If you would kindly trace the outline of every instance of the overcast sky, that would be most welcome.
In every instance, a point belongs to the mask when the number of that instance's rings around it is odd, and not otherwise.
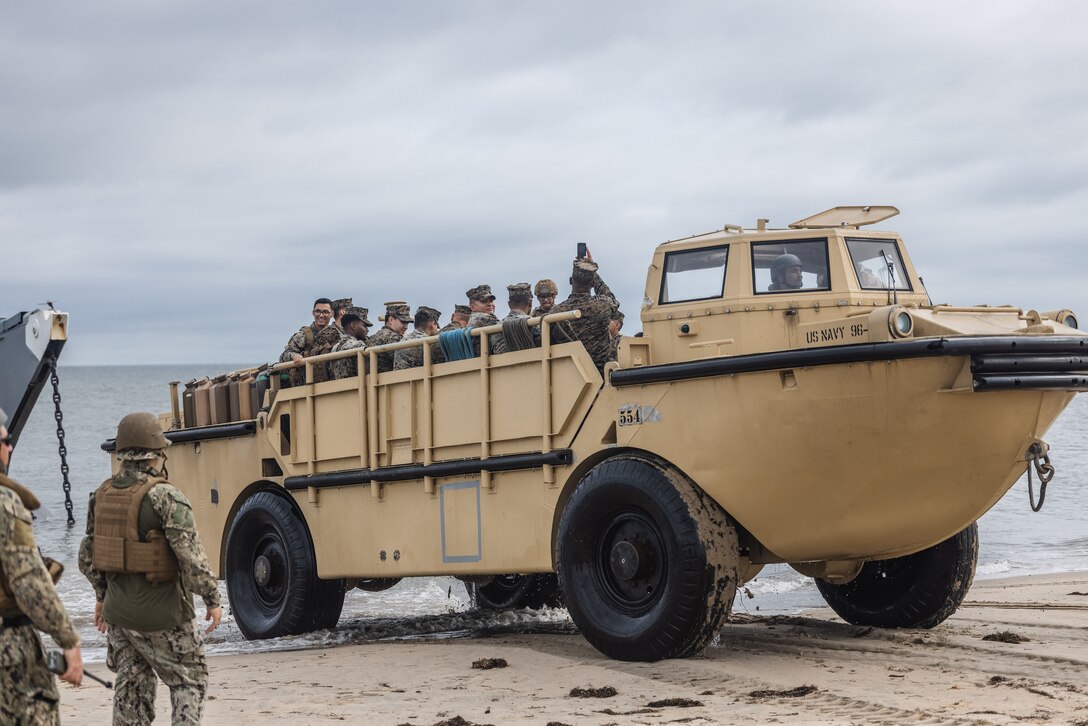
[[[0,316],[52,299],[72,316],[64,364],[260,362],[276,359],[289,335],[309,320],[313,298],[351,296],[374,314],[385,300],[404,299],[449,313],[470,286],[567,278],[576,241],[586,241],[628,313],[626,332],[635,332],[649,254],[662,241],[767,217],[777,227],[839,204],[894,204],[902,215],[880,226],[899,231],[935,302],[1013,304],[1045,310],[1070,306],[1088,320],[1085,232],[1088,189],[1088,3],[1080,2],[551,2],[184,2],[24,3],[0,0],[0,253]]]

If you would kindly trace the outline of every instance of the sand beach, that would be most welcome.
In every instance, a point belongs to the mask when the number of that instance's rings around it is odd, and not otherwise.
[[[978,581],[955,616],[933,630],[882,631],[845,624],[828,608],[792,616],[734,615],[715,645],[696,658],[649,663],[627,663],[605,659],[578,634],[534,633],[469,638],[381,641],[332,648],[210,657],[211,683],[205,714],[206,724],[552,724],[671,724],[786,723],[790,724],[1031,723],[1088,724],[1088,572]],[[88,681],[79,690],[62,685],[62,713],[65,724],[109,723],[110,692]],[[169,724],[169,692],[160,685],[157,720]],[[505,667],[472,667],[485,658],[505,661]],[[103,664],[92,669],[105,675]]]

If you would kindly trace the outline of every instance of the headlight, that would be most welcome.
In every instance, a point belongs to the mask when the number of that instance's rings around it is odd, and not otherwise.
[[[913,317],[905,310],[901,308],[896,308],[892,310],[889,319],[889,326],[892,334],[898,337],[907,337],[911,335],[913,331]]]
[[[1043,319],[1051,320],[1059,324],[1075,329],[1079,329],[1079,323],[1076,315],[1070,310],[1066,309],[1062,309],[1057,311],[1051,311],[1043,314]]]

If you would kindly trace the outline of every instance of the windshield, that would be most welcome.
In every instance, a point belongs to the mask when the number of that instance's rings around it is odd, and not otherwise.
[[[896,241],[889,239],[873,239],[847,238],[846,241],[854,269],[861,287],[867,290],[885,290],[892,289],[907,291],[912,289],[901,260]]]
[[[727,246],[721,246],[666,254],[660,299],[662,304],[705,299],[716,298],[723,296],[725,270],[728,250]]]
[[[827,243],[825,239],[782,242],[752,243],[753,288],[757,294],[769,293],[829,290]]]

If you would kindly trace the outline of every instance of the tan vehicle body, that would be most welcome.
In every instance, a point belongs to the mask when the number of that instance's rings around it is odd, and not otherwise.
[[[546,324],[541,348],[271,391],[248,433],[213,439],[185,429],[171,432],[170,477],[192,501],[203,540],[221,577],[227,564],[227,535],[240,506],[257,490],[288,492],[309,531],[319,577],[354,580],[425,575],[483,576],[554,572],[561,516],[574,490],[591,469],[612,457],[633,454],[663,463],[710,497],[734,522],[739,542],[739,582],[754,577],[764,563],[789,562],[804,574],[847,583],[865,562],[909,555],[935,545],[970,526],[1002,496],[1027,468],[1026,451],[1042,437],[1082,384],[1010,390],[979,390],[971,353],[932,354],[933,346],[961,339],[1065,339],[1076,347],[1087,340],[1066,310],[1050,315],[1004,307],[957,308],[932,305],[901,241],[896,234],[861,228],[895,213],[894,208],[837,208],[783,230],[733,228],[663,244],[655,250],[647,275],[641,337],[626,337],[601,376],[580,343],[550,344]],[[758,289],[753,267],[768,243],[826,241],[826,288],[769,293]],[[666,254],[725,247],[723,293],[711,298],[663,304]],[[890,242],[901,254],[900,289],[864,289],[852,263],[846,239]],[[909,316],[910,332],[896,333],[896,315]],[[305,359],[309,381],[312,366],[344,354]]]

